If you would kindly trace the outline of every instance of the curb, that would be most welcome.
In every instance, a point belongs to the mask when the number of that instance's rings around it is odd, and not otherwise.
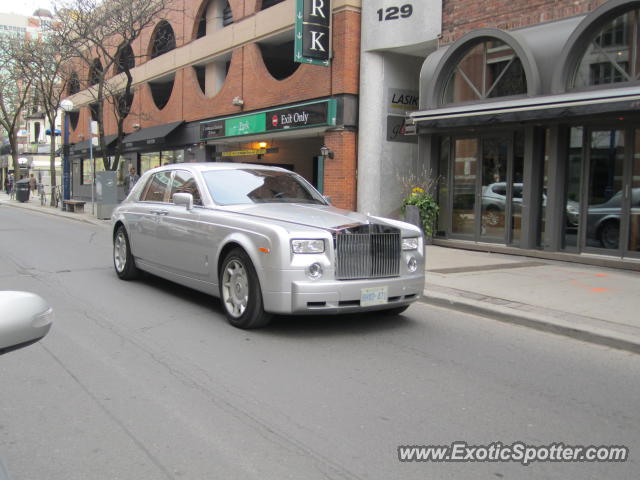
[[[504,300],[487,297],[487,301],[468,299],[461,296],[425,290],[420,301],[427,304],[493,319],[505,323],[514,324],[572,338],[590,343],[640,354],[640,337],[592,325],[578,324],[546,314],[545,309],[528,305],[520,304],[530,311],[525,311],[507,306]],[[491,303],[494,300],[504,305],[495,305]],[[583,317],[591,323],[595,320]]]
[[[109,220],[101,220],[84,217],[82,214],[66,214],[57,208],[47,207],[36,207],[13,202],[12,201],[0,200],[0,205],[26,210],[34,212],[82,222],[85,223],[98,226],[104,226],[108,225]]]

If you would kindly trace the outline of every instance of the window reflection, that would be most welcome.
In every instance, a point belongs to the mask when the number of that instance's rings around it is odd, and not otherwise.
[[[478,153],[478,143],[477,139],[461,139],[455,141],[455,148],[453,188],[452,223],[452,233],[473,235],[475,231],[475,201],[476,195],[475,190],[476,184]]]
[[[573,80],[573,88],[580,88],[588,86],[603,85],[634,81],[639,78],[640,70],[638,63],[638,44],[640,40],[638,34],[638,10],[632,10],[614,19],[598,31],[591,40],[579,64]]]
[[[512,48],[498,39],[481,43],[470,49],[469,51],[453,70],[447,82],[443,100],[443,104],[466,102],[492,98],[527,94],[526,78],[521,61]]]

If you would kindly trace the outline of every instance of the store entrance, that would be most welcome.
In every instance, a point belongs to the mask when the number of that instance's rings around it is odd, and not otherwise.
[[[496,135],[489,135],[480,137],[455,139],[452,143],[453,171],[451,177],[451,237],[484,242],[518,245],[520,240],[522,225],[522,206],[524,155],[523,136],[518,132]]]
[[[580,216],[575,222],[565,221],[564,245],[567,250],[575,249],[579,251],[627,256],[640,256],[640,129],[628,128],[595,128],[573,127],[570,132],[570,147],[569,158],[573,160],[568,164],[567,203],[577,200]],[[578,169],[583,172],[580,176]]]

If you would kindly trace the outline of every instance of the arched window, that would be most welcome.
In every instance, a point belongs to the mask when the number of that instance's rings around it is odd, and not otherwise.
[[[292,75],[299,67],[300,63],[294,62],[294,42],[293,38],[284,38],[277,36],[274,38],[265,40],[258,43],[264,63],[271,76],[278,80],[282,80]]]
[[[640,59],[638,59],[640,38],[639,23],[640,10],[634,9],[619,15],[599,29],[588,40],[586,48],[578,64],[570,84],[570,89],[578,89],[595,86],[622,83],[635,82],[640,79]]]
[[[233,23],[233,15],[228,0],[209,0],[200,17],[198,23],[198,28],[196,38],[204,37],[207,33],[211,33],[217,30],[225,27]]]
[[[131,107],[133,103],[133,97],[134,97],[133,93],[127,94],[121,93],[123,94],[117,94],[115,97],[117,111],[117,115],[121,118],[126,118],[129,114],[131,110]]]
[[[156,28],[152,40],[150,58],[155,58],[176,48],[176,43],[174,31],[170,24],[167,21],[163,20],[159,22]]]
[[[166,106],[170,99],[175,81],[175,74],[173,73],[163,78],[158,79],[148,83],[154,102],[158,109],[162,110]]]
[[[133,51],[131,45],[128,43],[121,45],[118,50],[116,60],[115,66],[116,70],[116,74],[122,73],[126,70],[132,70],[135,66],[135,59]]]
[[[460,103],[484,100],[492,98],[522,95],[527,93],[526,76],[520,59],[514,50],[506,43],[497,39],[490,39],[478,43],[471,47],[452,70],[446,83],[442,104]]]

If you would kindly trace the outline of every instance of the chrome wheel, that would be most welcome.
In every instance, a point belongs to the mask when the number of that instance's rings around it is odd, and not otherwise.
[[[132,254],[129,239],[126,230],[123,225],[119,225],[113,237],[113,262],[116,273],[121,280],[131,280],[137,277],[139,272]]]
[[[222,286],[223,302],[228,313],[233,317],[238,318],[242,316],[247,308],[249,296],[249,287],[248,276],[245,267],[240,261],[234,259],[228,262],[223,273]]]
[[[123,230],[119,230],[114,241],[114,264],[117,272],[122,273],[126,267],[127,257],[127,241],[124,235]]]

